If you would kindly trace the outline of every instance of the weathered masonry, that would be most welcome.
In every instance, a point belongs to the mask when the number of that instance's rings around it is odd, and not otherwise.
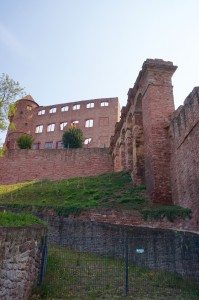
[[[199,87],[194,88],[183,104],[174,113],[173,89],[171,79],[173,74],[177,68],[172,62],[167,62],[157,59],[154,60],[148,59],[144,63],[133,88],[129,88],[127,106],[122,108],[120,121],[116,123],[114,136],[112,137],[110,146],[113,159],[115,172],[126,169],[131,172],[134,185],[146,184],[147,190],[151,199],[155,203],[173,203],[192,208],[195,225],[198,225],[199,205]]]
[[[118,98],[112,98],[98,99],[75,102],[61,104],[49,106],[39,106],[30,95],[29,95],[16,102],[16,114],[11,118],[15,125],[16,129],[7,131],[6,144],[9,149],[17,149],[17,138],[24,133],[31,135],[34,139],[34,149],[56,149],[63,148],[62,141],[62,136],[64,131],[73,124],[82,129],[85,140],[84,141],[84,146],[89,148],[98,147],[108,147],[110,143],[110,138],[114,131],[114,125],[119,119],[119,102]]]

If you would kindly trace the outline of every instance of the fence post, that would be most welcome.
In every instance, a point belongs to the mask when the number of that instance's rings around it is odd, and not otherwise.
[[[42,255],[41,262],[40,270],[38,280],[38,285],[41,285],[46,272],[47,258],[48,254],[47,241],[47,236],[45,236],[44,239],[41,251]]]
[[[125,286],[126,296],[128,296],[129,288],[129,251],[128,246],[129,248],[128,241],[128,237],[126,237],[125,248],[125,276],[126,274],[125,279]]]

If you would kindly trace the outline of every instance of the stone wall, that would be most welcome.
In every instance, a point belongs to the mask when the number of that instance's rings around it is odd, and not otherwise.
[[[185,100],[183,106],[180,106],[174,114],[169,128],[171,148],[171,160],[170,164],[171,172],[171,181],[173,202],[184,207],[189,207],[192,209],[194,218],[193,219],[194,224],[199,227],[199,157],[199,87],[194,89]]]
[[[30,296],[33,286],[37,284],[38,277],[41,261],[41,248],[44,236],[46,235],[46,228],[42,225],[35,225],[27,227],[0,227],[0,296],[0,300],[26,300]]]
[[[126,107],[122,107],[121,120],[115,125],[115,133],[111,140],[111,150],[114,161],[114,166],[116,171],[126,169],[131,171],[133,181],[134,185],[146,184],[146,187],[151,199],[154,203],[172,203],[171,195],[170,170],[168,162],[170,161],[170,149],[168,137],[168,131],[169,121],[174,110],[173,90],[171,78],[177,67],[172,63],[157,59],[153,60],[147,59],[144,63],[135,83],[133,88],[129,89],[127,103]]]
[[[129,246],[129,259],[130,263],[141,265],[160,270],[164,270],[182,275],[184,278],[199,282],[199,238],[198,234],[188,232],[167,230],[141,227],[117,225],[113,225],[105,223],[89,222],[75,220],[59,217],[44,215],[40,215],[44,220],[48,222],[49,228],[48,240],[50,244],[62,245],[63,246],[68,245],[77,250],[83,252],[96,253],[97,255],[101,255],[105,254],[114,257],[124,258],[125,254],[125,244],[126,238],[128,238]],[[139,254],[136,249],[144,249],[144,253]]]
[[[37,150],[10,150],[5,153],[4,157],[0,158],[0,184],[11,184],[15,183],[35,180],[39,180],[44,178],[48,178],[52,180],[58,180],[66,178],[92,176],[104,173],[109,173],[113,171],[112,157],[109,153],[108,149],[102,148],[91,148],[89,149],[59,149]]]

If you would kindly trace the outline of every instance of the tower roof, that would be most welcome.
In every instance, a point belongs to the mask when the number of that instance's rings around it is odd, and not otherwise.
[[[35,103],[35,101],[31,95],[27,95],[21,99],[26,100],[34,101]]]
[[[27,100],[33,102],[38,106],[40,106],[38,104],[31,95],[28,95],[24,96],[21,100],[20,98],[20,102],[22,100]]]

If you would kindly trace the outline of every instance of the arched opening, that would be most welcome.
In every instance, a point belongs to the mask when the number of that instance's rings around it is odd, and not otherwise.
[[[144,139],[143,126],[142,105],[142,96],[143,95],[139,94],[135,105],[134,120],[134,125],[132,131],[133,139],[132,140],[133,148],[133,159],[132,176],[134,185],[141,185],[145,183],[145,178],[144,157]]]
[[[120,150],[121,164],[121,168],[122,170],[126,170],[126,165],[125,150],[125,129],[123,129],[121,135]]]
[[[127,125],[125,137],[125,141],[126,149],[125,147],[126,153],[126,169],[130,171],[133,167],[133,150],[132,139],[133,141],[132,132],[133,125],[132,118],[132,114],[130,113],[127,120]]]

